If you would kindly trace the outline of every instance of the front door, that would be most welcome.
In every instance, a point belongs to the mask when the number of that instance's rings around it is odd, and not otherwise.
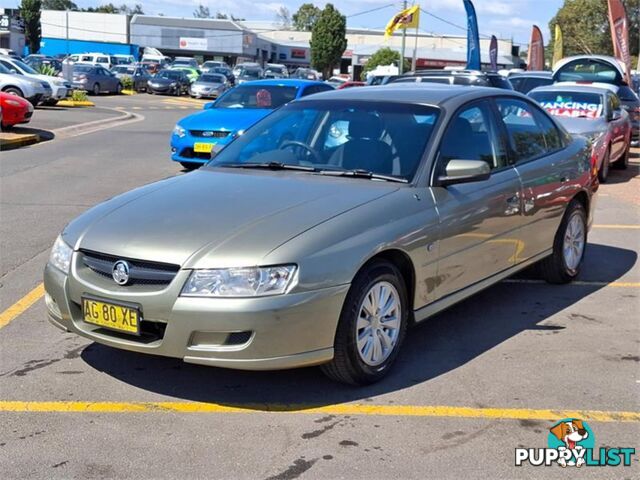
[[[487,99],[466,104],[454,115],[443,137],[436,163],[434,176],[444,174],[447,163],[453,159],[486,161],[492,170],[489,180],[432,188],[440,223],[439,257],[436,294],[438,298],[442,298],[511,267],[521,246],[518,237],[520,222],[520,179],[514,167],[508,164],[505,141],[497,122],[492,106]]]

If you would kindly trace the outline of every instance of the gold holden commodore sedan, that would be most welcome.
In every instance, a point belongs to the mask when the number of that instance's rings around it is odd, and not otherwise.
[[[398,356],[408,327],[538,261],[544,277],[555,284],[571,281],[579,273],[594,205],[597,173],[591,162],[588,141],[570,135],[534,102],[519,94],[496,89],[421,84],[362,88],[314,95],[280,108],[233,141],[202,169],[135,189],[96,206],[69,223],[54,244],[44,275],[48,313],[53,325],[115,348],[179,358],[187,362],[228,368],[262,370],[319,365],[332,379],[353,384],[369,384],[385,376]]]

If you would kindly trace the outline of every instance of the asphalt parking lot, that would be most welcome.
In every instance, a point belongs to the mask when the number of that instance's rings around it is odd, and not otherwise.
[[[70,219],[99,202],[129,189],[183,172],[169,157],[169,133],[178,119],[198,109],[203,102],[192,99],[141,95],[95,98],[97,109],[37,110],[32,127],[52,131],[66,127],[66,133],[47,142],[0,154],[0,461],[0,479],[105,478],[227,478],[281,480],[300,478],[412,478],[465,479],[566,478],[579,474],[556,467],[513,466],[516,447],[546,448],[549,427],[562,418],[575,417],[589,421],[597,446],[639,448],[640,430],[640,262],[640,151],[635,149],[627,171],[612,170],[609,182],[601,187],[580,281],[564,286],[547,285],[528,273],[503,282],[454,307],[410,331],[394,372],[380,383],[363,389],[331,383],[316,368],[274,372],[243,372],[203,367],[111,349],[59,331],[48,323],[42,295],[42,272],[53,240]],[[582,468],[579,478],[640,478],[640,462],[636,453],[630,467]],[[69,126],[106,120],[127,112],[132,115],[126,123],[69,134]]]

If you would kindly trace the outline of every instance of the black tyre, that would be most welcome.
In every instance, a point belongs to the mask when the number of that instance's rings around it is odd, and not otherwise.
[[[388,373],[396,359],[405,335],[408,321],[409,305],[406,285],[397,267],[387,261],[377,260],[364,267],[355,278],[344,303],[338,324],[334,342],[334,357],[331,362],[321,366],[322,371],[330,378],[339,382],[356,385],[366,385],[378,381]]]
[[[180,162],[180,163],[184,169],[189,171],[194,170],[199,168],[202,164],[194,162]]]
[[[630,144],[628,144],[626,149],[625,152],[621,158],[612,164],[612,167],[623,170],[627,169],[629,165],[630,151]]]
[[[94,83],[93,87],[92,88],[92,93],[95,95],[99,95],[101,90],[100,91],[100,87],[99,83]]]
[[[121,83],[118,83],[116,89],[116,94],[120,95],[123,89],[123,87]]]
[[[51,98],[43,102],[43,105],[48,106],[55,106],[58,102],[58,100],[56,99]]]
[[[547,282],[555,284],[563,284],[568,283],[575,279],[579,273],[587,243],[587,216],[584,206],[574,199],[568,206],[554,239],[553,254],[540,262],[539,267],[540,273]]]
[[[611,150],[609,146],[606,151],[600,167],[598,171],[598,178],[601,183],[606,183],[608,178],[609,171],[610,165],[610,152]]]
[[[9,94],[18,96],[24,98],[24,94],[23,93],[19,88],[15,87],[9,87],[5,89],[4,88],[3,92]]]

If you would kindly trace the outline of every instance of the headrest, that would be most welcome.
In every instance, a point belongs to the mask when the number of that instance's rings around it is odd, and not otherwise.
[[[357,113],[352,115],[349,121],[349,127],[348,132],[351,139],[362,139],[379,140],[383,131],[383,124],[381,119],[373,114]]]

